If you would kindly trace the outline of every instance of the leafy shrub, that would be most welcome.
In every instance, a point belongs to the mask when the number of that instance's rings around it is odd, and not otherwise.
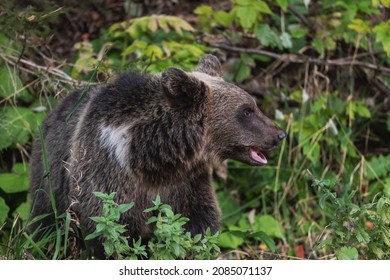
[[[356,199],[357,191],[352,191],[348,196],[339,197],[333,190],[337,182],[329,180],[323,180],[313,179],[312,187],[320,189],[320,198],[319,205],[332,219],[329,225],[331,232],[331,236],[321,242],[321,246],[325,246],[329,250],[333,250],[338,259],[358,259],[360,250],[364,259],[390,259],[390,199],[384,196],[376,198],[374,202],[357,204],[353,201]]]
[[[0,25],[4,27],[0,33],[0,127],[0,241],[0,254],[12,258],[69,258],[69,212],[58,218],[64,221],[53,233],[44,237],[41,242],[35,243],[25,231],[29,204],[26,195],[28,177],[27,156],[33,135],[46,112],[56,103],[53,96],[75,84],[76,80],[94,80],[105,81],[117,72],[133,69],[155,73],[172,65],[191,71],[205,51],[217,51],[224,61],[225,79],[239,83],[253,92],[266,114],[275,116],[279,125],[288,132],[288,137],[269,164],[259,169],[246,166],[237,162],[229,162],[227,180],[214,181],[223,216],[222,230],[218,238],[218,245],[224,248],[226,258],[262,258],[263,254],[285,258],[305,258],[334,257],[330,253],[335,253],[337,258],[387,258],[385,238],[379,232],[390,193],[390,170],[387,140],[390,132],[390,117],[386,96],[389,80],[389,22],[385,12],[389,5],[388,0],[337,1],[283,0],[243,0],[223,1],[211,6],[202,4],[194,10],[198,20],[166,15],[144,15],[126,22],[118,22],[102,28],[99,37],[82,41],[75,45],[71,63],[52,57],[46,58],[51,63],[40,65],[45,56],[52,56],[45,49],[61,12],[65,12],[44,0],[40,10],[31,6],[23,10],[13,10],[15,0],[0,4],[2,15]],[[335,194],[335,199],[343,200],[348,211],[332,205],[332,198],[328,197],[322,202],[325,192],[322,187],[311,187],[311,181],[306,179],[306,168],[321,182],[330,182],[324,188]],[[150,257],[153,253],[137,239],[127,247],[138,250],[139,255],[129,249],[115,251],[111,258],[143,257],[143,247]],[[182,217],[177,219],[164,209],[161,213],[162,229],[178,234]],[[313,246],[324,230],[332,236],[327,246]],[[188,257],[191,253],[185,249],[183,233],[177,246],[177,252],[185,251]],[[348,220],[353,222],[355,230],[351,232],[343,223]],[[116,240],[118,248],[124,248],[119,232]],[[47,72],[48,65],[57,67],[55,74]],[[165,257],[176,254],[164,248]],[[338,221],[332,224],[333,215],[338,215]],[[345,235],[338,242],[338,231]],[[166,242],[161,235],[155,242]],[[156,253],[164,249],[154,247]],[[57,75],[62,68],[64,73]],[[334,245],[341,249],[333,250]]]
[[[121,235],[126,231],[125,226],[118,223],[120,218],[120,215],[133,207],[133,203],[117,205],[114,201],[115,191],[109,195],[98,192],[94,192],[94,195],[100,198],[103,202],[102,214],[101,217],[90,217],[93,221],[97,223],[95,231],[87,236],[86,236],[85,240],[89,240],[100,236],[104,237],[103,245],[106,256],[109,257],[113,256],[118,259],[122,259],[124,255],[130,255],[130,252],[135,254],[135,259],[137,255],[146,255],[142,249],[145,247],[139,247],[140,251],[129,247],[127,239]],[[135,246],[140,245],[139,243],[134,243]]]
[[[97,192],[93,193],[103,200],[103,208],[101,217],[91,217],[91,219],[97,223],[96,230],[84,239],[89,240],[101,236],[104,238],[103,245],[105,253],[108,258],[112,257],[118,259],[136,259],[146,257],[150,259],[184,259],[188,258],[205,259],[211,259],[216,258],[221,249],[217,246],[218,234],[212,235],[209,229],[207,229],[205,235],[198,234],[192,237],[190,232],[185,232],[184,225],[190,220],[178,214],[174,214],[170,206],[162,203],[158,195],[153,202],[154,206],[143,211],[147,213],[157,213],[157,215],[150,217],[147,223],[150,224],[155,223],[155,229],[151,238],[147,245],[141,245],[141,237],[136,242],[133,238],[133,246],[129,246],[127,238],[121,235],[126,232],[125,226],[118,224],[120,214],[125,212],[133,207],[134,203],[117,205],[113,200],[115,192],[109,195]]]
[[[127,22],[115,23],[107,30],[103,30],[102,37],[96,40],[91,43],[87,42],[78,43],[76,46],[79,52],[79,56],[72,71],[72,76],[77,78],[81,72],[89,73],[93,67],[97,65],[99,61],[103,59],[105,67],[117,69],[133,68],[140,70],[144,67],[148,72],[153,73],[160,72],[168,67],[180,65],[185,70],[193,69],[206,49],[204,45],[193,43],[194,37],[194,30],[192,26],[183,19],[174,16],[152,15],[133,19]]]

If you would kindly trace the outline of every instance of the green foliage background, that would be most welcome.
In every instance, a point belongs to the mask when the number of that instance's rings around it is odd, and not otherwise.
[[[41,258],[46,255],[55,258],[85,258],[75,250],[67,250],[69,236],[59,229],[58,235],[35,244],[25,231],[31,202],[27,197],[29,169],[28,164],[32,141],[44,117],[56,104],[58,99],[66,95],[76,86],[112,80],[118,72],[133,70],[156,74],[171,65],[192,71],[204,53],[214,53],[222,59],[226,80],[239,84],[256,98],[261,109],[288,132],[287,138],[265,167],[255,169],[236,162],[228,162],[227,178],[216,178],[214,184],[223,214],[219,246],[224,249],[221,258],[255,259],[262,258],[389,259],[390,243],[390,149],[388,140],[390,136],[390,2],[386,0],[337,1],[283,0],[274,1],[250,0],[212,1],[190,5],[180,1],[177,13],[169,9],[162,11],[157,4],[147,8],[138,1],[125,1],[120,15],[110,22],[102,19],[111,16],[113,12],[99,10],[96,5],[105,5],[107,1],[87,1],[83,4],[72,1],[46,1],[28,6],[11,1],[0,5],[0,117],[0,256],[7,258]],[[59,54],[62,49],[54,42],[68,33],[63,20],[76,15],[91,10],[98,12],[95,22],[100,25],[99,32],[67,38],[75,43],[62,47],[69,50],[65,57]]]

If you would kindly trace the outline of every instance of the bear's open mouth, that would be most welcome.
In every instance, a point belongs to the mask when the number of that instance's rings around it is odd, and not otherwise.
[[[258,149],[254,147],[251,147],[250,152],[250,157],[255,161],[258,163],[263,164],[267,164],[267,159],[263,153]]]

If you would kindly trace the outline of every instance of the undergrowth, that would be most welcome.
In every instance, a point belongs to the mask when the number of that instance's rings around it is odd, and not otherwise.
[[[91,219],[97,223],[95,231],[87,236],[84,240],[88,240],[102,236],[104,251],[107,258],[124,259],[141,259],[145,258],[161,260],[178,259],[215,259],[221,251],[218,245],[218,233],[212,235],[208,228],[204,235],[198,234],[192,237],[190,232],[186,232],[183,226],[189,221],[189,219],[173,212],[171,206],[161,202],[160,195],[153,202],[154,206],[143,211],[146,213],[156,213],[148,219],[147,224],[154,224],[155,228],[146,246],[142,244],[141,236],[138,240],[132,239],[132,245],[129,245],[127,237],[123,235],[126,231],[125,226],[118,223],[121,214],[131,209],[134,205],[133,203],[117,205],[114,201],[115,192],[107,194],[96,192],[94,194],[103,201],[102,215],[99,217],[91,217]]]
[[[67,9],[77,10],[76,6],[60,8],[45,0],[40,5],[19,9],[16,1],[12,0],[0,5],[0,70],[0,257],[10,259],[84,259],[90,257],[73,213],[58,213],[55,229],[44,233],[38,241],[28,231],[31,202],[27,195],[29,172],[28,162],[32,139],[37,133],[41,122],[63,96],[76,86],[108,81],[118,72],[132,70],[155,73],[173,65],[191,71],[201,56],[211,51],[223,59],[225,79],[238,84],[253,94],[261,109],[287,131],[287,138],[263,168],[254,168],[235,162],[229,162],[227,171],[213,181],[222,212],[222,226],[219,236],[190,236],[182,230],[187,220],[156,199],[150,222],[156,225],[155,236],[145,244],[139,239],[127,240],[124,225],[118,224],[118,216],[131,206],[115,205],[113,194],[101,195],[105,206],[101,217],[95,217],[98,227],[94,235],[104,239],[107,256],[111,258],[215,258],[216,246],[222,249],[218,258],[231,259],[357,259],[389,259],[390,152],[388,142],[390,136],[389,83],[390,25],[386,15],[389,4],[387,0],[337,1],[278,1],[240,0],[209,2],[196,7],[191,18],[161,15],[156,13],[142,14],[136,2],[123,10],[130,15],[131,21],[119,20],[100,27],[100,34],[85,34],[83,29],[75,33],[84,35],[75,45],[50,45],[64,29],[63,20],[72,16]],[[55,57],[63,48],[72,54],[69,58]]]
[[[327,179],[325,180],[319,180],[312,177],[312,187],[318,189],[320,193],[319,202],[319,207],[331,218],[331,222],[327,226],[326,230],[330,230],[330,236],[319,242],[318,247],[324,247],[327,251],[332,250],[338,259],[346,259],[355,260],[359,258],[359,251],[363,259],[390,259],[390,199],[384,196],[375,196],[372,201],[362,203],[358,196],[358,191],[355,190],[348,194],[340,197],[334,189],[340,182]],[[308,173],[312,176],[309,170]]]

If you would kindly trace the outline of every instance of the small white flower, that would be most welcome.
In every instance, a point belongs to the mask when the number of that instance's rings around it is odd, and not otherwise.
[[[311,0],[303,0],[303,2],[306,8],[307,9],[311,2]]]
[[[303,89],[302,94],[302,102],[305,103],[310,99],[310,97],[307,93],[305,89]]]
[[[280,120],[284,120],[284,115],[280,110],[276,109],[275,112],[275,119]]]
[[[42,112],[47,111],[47,107],[42,105],[40,106],[38,106],[31,109],[35,112]]]
[[[327,122],[329,132],[333,135],[333,136],[338,135],[338,130],[335,123],[334,123],[333,119],[329,119],[328,124]]]

